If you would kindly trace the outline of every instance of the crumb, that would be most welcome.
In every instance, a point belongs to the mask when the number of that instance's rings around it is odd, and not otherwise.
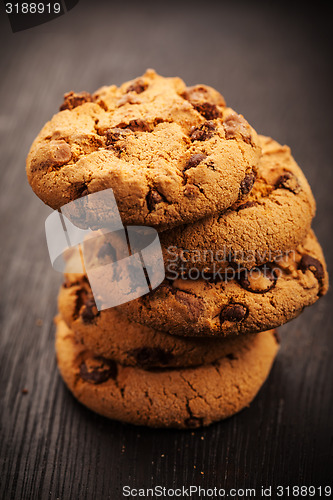
[[[39,318],[40,319],[37,319],[35,323],[37,327],[38,325],[40,328],[43,324],[43,320]]]
[[[28,389],[24,388],[21,390],[21,393],[25,395],[28,394]]]

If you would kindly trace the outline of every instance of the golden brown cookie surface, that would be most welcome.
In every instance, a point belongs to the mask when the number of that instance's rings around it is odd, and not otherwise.
[[[207,215],[226,209],[238,200],[247,196],[252,187],[260,154],[260,149],[256,134],[243,117],[226,107],[223,97],[212,88],[202,85],[188,87],[178,78],[164,78],[149,69],[143,76],[118,88],[114,86],[102,88],[93,95],[68,93],[60,111],[45,125],[32,145],[27,160],[27,175],[32,188],[43,201],[55,209],[82,196],[109,188],[113,189],[124,224],[144,224],[163,229],[199,219]],[[86,214],[89,221],[93,214]]]

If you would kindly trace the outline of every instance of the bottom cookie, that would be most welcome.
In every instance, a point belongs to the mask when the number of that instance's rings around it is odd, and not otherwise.
[[[154,427],[192,428],[204,426],[231,416],[250,404],[266,379],[278,350],[278,343],[276,331],[272,330],[253,335],[253,342],[247,345],[235,343],[234,351],[213,363],[191,368],[145,370],[134,367],[126,367],[108,359],[96,356],[75,340],[74,334],[62,321],[57,324],[56,343],[57,360],[61,375],[69,389],[80,402],[92,410],[109,418],[133,424]]]
[[[77,340],[96,355],[111,359],[123,365],[146,369],[161,368],[181,368],[211,363],[233,352],[243,344],[252,346],[252,334],[224,337],[195,337],[171,335],[165,332],[161,332],[139,323],[129,321],[127,317],[115,308],[110,308],[97,312],[89,281],[83,278],[75,283],[65,284],[61,287],[58,299],[59,315],[54,322],[64,321],[74,333]]]

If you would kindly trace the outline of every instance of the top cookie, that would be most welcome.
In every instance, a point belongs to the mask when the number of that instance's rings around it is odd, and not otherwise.
[[[82,196],[108,188],[113,188],[123,223],[149,225],[163,230],[184,223],[190,223],[208,215],[222,211],[248,195],[253,184],[261,151],[256,133],[243,117],[227,107],[223,98],[216,90],[203,84],[188,88],[180,78],[165,78],[158,75],[152,70],[148,70],[143,76],[120,86],[103,87],[92,95],[86,92],[66,94],[61,110],[43,128],[33,143],[27,158],[27,173],[29,182],[35,192],[46,204],[56,209]],[[87,212],[86,224],[94,219],[94,213]]]

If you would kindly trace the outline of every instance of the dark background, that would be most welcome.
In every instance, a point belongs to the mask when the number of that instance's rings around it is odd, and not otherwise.
[[[56,312],[56,296],[62,277],[50,267],[44,233],[44,221],[50,211],[32,192],[25,178],[25,158],[32,141],[42,126],[58,109],[65,91],[92,91],[104,84],[118,84],[142,74],[148,66],[167,76],[180,76],[189,84],[206,83],[220,90],[231,107],[242,113],[257,130],[291,146],[294,155],[310,181],[318,206],[313,226],[329,260],[332,255],[332,82],[330,17],[322,4],[301,3],[299,10],[279,3],[227,2],[116,2],[102,3],[81,1],[73,10],[50,23],[13,34],[5,14],[1,10],[1,169],[0,192],[1,222],[1,307],[0,374],[1,380],[0,493],[2,498],[64,499],[121,498],[122,485],[133,487],[199,485],[206,487],[254,487],[274,485],[327,485],[332,479],[333,362],[332,299],[331,292],[297,319],[281,328],[282,346],[269,379],[250,408],[230,419],[203,430],[192,431],[154,430],[124,425],[101,418],[78,404],[66,389],[58,374],[55,361],[53,316]]]

